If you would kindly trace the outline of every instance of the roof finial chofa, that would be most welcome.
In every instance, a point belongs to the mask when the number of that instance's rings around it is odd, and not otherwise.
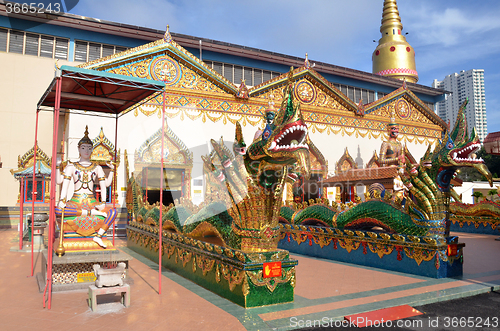
[[[170,43],[172,40],[172,38],[169,31],[169,25],[166,26],[166,31],[164,35],[164,41]]]
[[[310,63],[308,59],[308,53],[306,53],[305,56],[304,67],[307,69],[311,68],[310,67]]]

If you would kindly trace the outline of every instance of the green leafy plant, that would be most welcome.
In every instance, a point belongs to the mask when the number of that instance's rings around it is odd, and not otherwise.
[[[497,191],[496,189],[492,189],[488,191],[488,196],[490,196],[490,201],[493,201],[493,198],[496,194],[497,196]]]
[[[482,193],[478,191],[474,192],[472,195],[474,198],[475,196],[475,203],[478,203],[480,198],[483,198],[484,197],[483,193]]]

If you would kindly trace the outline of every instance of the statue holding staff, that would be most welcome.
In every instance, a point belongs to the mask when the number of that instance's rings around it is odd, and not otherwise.
[[[81,236],[93,236],[93,241],[103,248],[107,247],[101,238],[109,228],[116,218],[117,214],[116,209],[106,209],[106,187],[111,184],[114,170],[114,166],[110,164],[106,164],[112,169],[107,179],[104,172],[100,165],[90,160],[93,148],[93,144],[91,140],[88,136],[88,126],[86,128],[84,136],[78,143],[78,148],[80,157],[78,161],[74,162],[68,162],[64,170],[62,181],[62,186],[60,196],[60,200],[56,209],[56,215],[60,216],[64,215],[64,224]],[[99,201],[97,201],[94,192],[94,187],[98,185],[100,189]],[[74,191],[70,192],[70,180],[74,185]]]

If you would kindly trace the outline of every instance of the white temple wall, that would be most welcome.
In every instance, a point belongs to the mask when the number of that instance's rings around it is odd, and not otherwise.
[[[182,121],[179,115],[172,118],[167,118],[167,124],[171,129],[193,154],[193,165],[191,183],[191,196],[196,204],[202,202],[204,194],[204,186],[193,185],[195,179],[203,179],[203,167],[201,156],[209,154],[212,149],[210,139],[219,141],[222,135],[227,146],[231,149],[235,133],[235,124],[228,122],[224,124],[222,120],[215,122],[208,119],[204,122],[201,117],[193,120],[185,117]],[[117,147],[120,151],[121,161],[117,176],[117,186],[120,205],[124,206],[126,182],[124,151],[127,150],[130,172],[134,171],[134,152],[153,134],[161,128],[161,120],[157,114],[148,117],[140,112],[137,117],[131,111],[118,119],[118,140]],[[343,154],[347,146],[349,153],[357,163],[362,163],[364,168],[373,155],[374,150],[378,155],[381,143],[388,137],[382,136],[378,139],[357,137],[344,135],[344,136],[309,131],[310,138],[328,161],[329,173],[333,174],[335,170],[335,164]],[[70,159],[78,159],[77,143],[83,135],[86,125],[89,125],[89,136],[92,140],[98,135],[102,125],[106,137],[114,144],[115,126],[115,118],[94,117],[72,114],[68,123],[68,150]],[[408,147],[413,156],[419,161],[427,149],[427,145],[415,143],[408,143]],[[254,136],[259,127],[248,124],[242,127],[243,134],[247,147],[251,144]],[[167,112],[175,113],[176,109],[167,109]]]

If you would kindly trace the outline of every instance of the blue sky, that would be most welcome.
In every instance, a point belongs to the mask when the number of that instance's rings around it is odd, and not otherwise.
[[[80,0],[70,13],[106,20],[163,30],[168,23],[171,32],[179,33],[243,45],[300,57],[304,57],[307,52],[311,61],[320,61],[363,71],[371,72],[371,55],[378,43],[383,5],[383,0],[249,0]],[[442,80],[446,75],[463,70],[484,69],[488,132],[500,131],[500,0],[471,1],[467,0],[398,0],[398,6],[407,40],[416,51],[416,63],[419,76],[419,84],[430,86],[434,78]]]

